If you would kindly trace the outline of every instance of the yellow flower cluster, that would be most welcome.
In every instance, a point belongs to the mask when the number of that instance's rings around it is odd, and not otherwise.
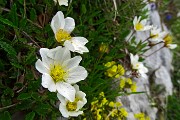
[[[105,73],[105,75],[107,75],[109,77],[115,78],[119,78],[119,77],[124,75],[125,71],[123,66],[119,64],[115,64],[117,63],[114,61],[110,61],[112,62],[107,62],[104,66],[108,68]]]
[[[150,117],[145,115],[146,114],[139,112],[141,113],[134,114],[134,117],[138,120],[151,120]]]
[[[137,89],[136,82],[131,82],[133,81],[129,78],[124,78],[123,76],[120,80],[120,89],[122,89],[131,88],[129,89],[133,92],[136,92],[136,87]]]
[[[108,53],[109,49],[109,46],[107,44],[101,43],[103,44],[100,44],[99,48],[99,52],[104,53]]]
[[[118,120],[121,120],[127,117],[128,113],[127,112],[123,107],[122,109],[122,104],[119,102],[108,101],[104,95],[104,92],[102,92],[99,94],[99,98],[97,99],[96,97],[95,99],[92,103],[91,101],[91,111],[93,112],[94,118],[96,120],[110,120],[110,118],[118,118]]]

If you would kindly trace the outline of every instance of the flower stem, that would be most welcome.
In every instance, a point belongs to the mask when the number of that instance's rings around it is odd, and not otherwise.
[[[157,52],[163,48],[165,47],[163,46],[161,47],[152,53],[147,56],[145,56],[146,58]]]

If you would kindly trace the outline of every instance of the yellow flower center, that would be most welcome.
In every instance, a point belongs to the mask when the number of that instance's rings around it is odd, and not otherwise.
[[[164,39],[165,45],[171,44],[172,42],[172,38],[169,34],[165,36]]]
[[[145,27],[140,23],[137,23],[135,26],[136,30],[141,30]]]
[[[61,42],[59,43],[66,41],[66,40],[70,40],[71,38],[70,34],[66,31],[62,30],[64,29],[59,29],[56,34],[56,38],[58,42]]]
[[[160,35],[156,34],[151,34],[150,37],[154,39],[158,37]]]
[[[67,110],[70,111],[75,111],[77,108],[77,102],[80,100],[77,98],[76,97],[74,102],[68,102],[66,106]]]
[[[63,81],[64,81],[65,74],[66,76],[67,74],[59,64],[51,66],[50,71],[50,76],[53,78],[54,82]]]

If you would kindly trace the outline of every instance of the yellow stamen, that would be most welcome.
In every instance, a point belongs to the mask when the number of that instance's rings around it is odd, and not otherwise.
[[[76,97],[74,102],[68,102],[66,106],[67,110],[70,111],[75,111],[77,108],[77,102],[80,100],[77,98]]]
[[[56,34],[56,37],[57,41],[61,43],[67,40],[70,40],[71,38],[70,34],[68,32],[63,30],[64,29],[59,29]]]
[[[157,38],[158,38],[159,35],[157,34],[151,34],[150,37],[154,39]]]
[[[170,36],[169,34],[165,36],[164,39],[165,45],[171,44],[172,43],[172,39],[171,34]]]
[[[63,81],[64,81],[65,74],[66,76],[67,74],[58,63],[57,65],[55,65],[51,66],[50,72],[50,76],[53,78],[54,82]]]
[[[135,26],[136,30],[141,30],[145,27],[140,23],[137,23]]]

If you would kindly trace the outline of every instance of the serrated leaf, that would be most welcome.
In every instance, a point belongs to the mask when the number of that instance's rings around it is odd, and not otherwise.
[[[28,93],[24,93],[20,94],[17,98],[19,100],[25,100],[31,98],[31,95]]]
[[[0,41],[0,45],[2,49],[3,48],[7,53],[8,51],[8,54],[15,56],[17,55],[15,54],[17,54],[15,50],[11,45],[6,43],[7,42]]]
[[[7,19],[5,19],[0,16],[0,22],[1,22],[5,24],[14,28],[17,28],[12,22]]]
[[[46,104],[42,103],[38,105],[35,110],[39,115],[43,115],[47,114],[48,109],[51,109],[51,106],[48,104]]]
[[[31,111],[33,112],[28,113],[25,118],[25,120],[33,120],[35,116],[35,112]]]

